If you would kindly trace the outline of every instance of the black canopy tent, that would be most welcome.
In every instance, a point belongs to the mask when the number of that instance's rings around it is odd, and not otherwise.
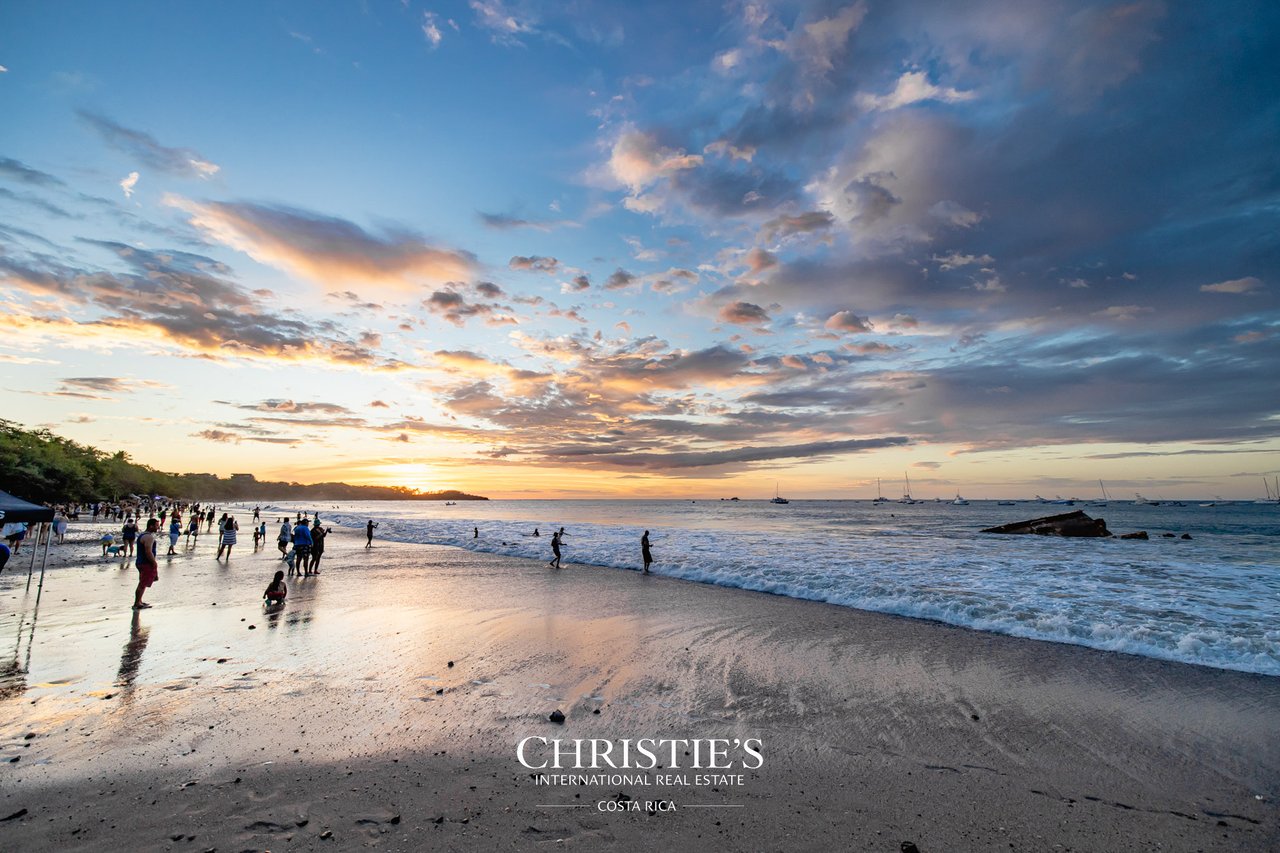
[[[6,492],[0,490],[0,524],[23,522],[30,524],[50,524],[54,518],[54,513],[52,509],[17,498]],[[40,528],[36,527],[37,535],[31,539],[32,558],[28,574],[28,588],[33,571],[38,546],[40,538],[39,534]],[[52,540],[52,529],[46,537],[41,573],[40,588],[42,588],[43,577]]]

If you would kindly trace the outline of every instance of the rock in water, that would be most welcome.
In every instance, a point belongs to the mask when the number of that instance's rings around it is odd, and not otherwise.
[[[1112,535],[1106,527],[1105,520],[1092,518],[1082,511],[1074,512],[1013,523],[985,529],[981,533],[1050,535],[1068,537],[1108,537]]]
[[[1146,540],[1150,539],[1146,531],[1139,531],[1132,533],[1124,534],[1119,537],[1121,539]]]
[[[550,714],[549,719],[552,722],[558,724],[563,724],[565,721],[565,716],[561,710],[557,709]]]

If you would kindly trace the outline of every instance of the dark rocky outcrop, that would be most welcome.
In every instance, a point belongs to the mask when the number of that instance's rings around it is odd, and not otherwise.
[[[1069,513],[1017,522],[986,529],[982,533],[1048,535],[1068,537],[1108,537],[1112,535],[1106,526],[1105,520],[1092,518],[1082,511],[1075,511]]]

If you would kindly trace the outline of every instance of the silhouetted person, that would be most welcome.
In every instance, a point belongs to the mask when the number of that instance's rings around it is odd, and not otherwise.
[[[549,563],[549,566],[556,568],[561,568],[561,538],[564,533],[564,528],[562,527],[556,532],[552,534],[551,545],[553,551],[554,557]]]
[[[370,519],[366,525],[367,541],[366,548],[371,548],[373,536],[373,532],[379,525]]]
[[[645,530],[641,539],[641,546],[644,565],[643,574],[650,574],[649,568],[653,560],[650,548],[649,531]]]
[[[323,527],[317,523],[311,533],[313,542],[310,560],[310,568],[315,574],[319,574],[319,566],[325,547],[325,538],[331,530]]]

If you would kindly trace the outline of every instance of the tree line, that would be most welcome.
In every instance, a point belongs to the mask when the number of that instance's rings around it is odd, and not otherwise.
[[[161,495],[175,499],[211,501],[293,499],[346,501],[365,500],[484,500],[488,499],[454,490],[423,492],[402,487],[363,486],[336,482],[309,484],[261,481],[252,475],[234,475],[225,478],[206,473],[167,473],[132,461],[124,451],[111,453],[58,436],[46,429],[29,430],[14,422],[0,419],[0,489],[26,500],[43,504],[81,503],[101,500],[116,501],[132,495],[149,496]]]

